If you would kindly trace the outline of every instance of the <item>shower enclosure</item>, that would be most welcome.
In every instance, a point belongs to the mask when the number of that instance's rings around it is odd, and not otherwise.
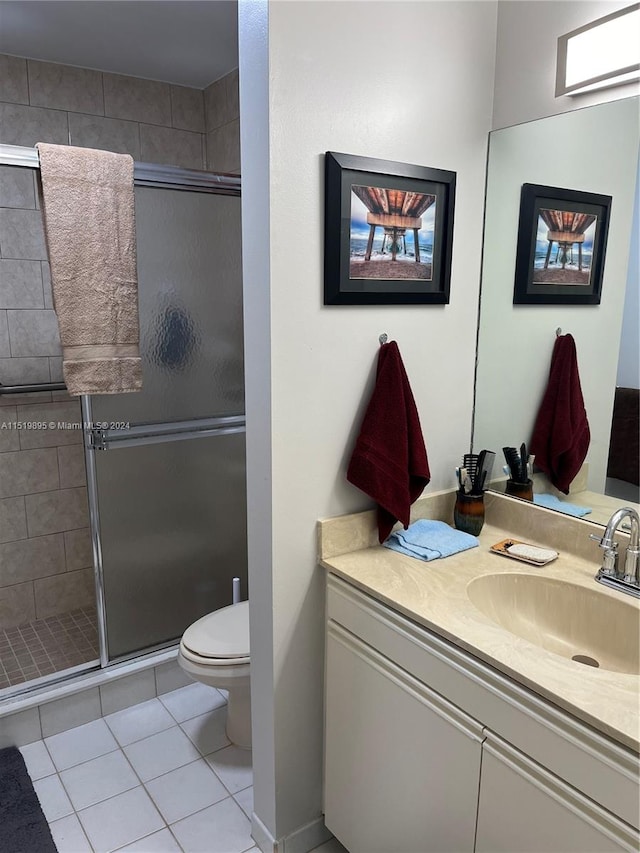
[[[247,595],[240,191],[240,178],[136,163],[135,183],[141,354],[143,361],[143,391],[133,394],[83,396],[74,418],[78,425],[75,463],[84,448],[86,497],[65,489],[65,498],[88,502],[89,527],[84,548],[91,544],[96,606],[56,616],[67,621],[67,635],[82,632],[83,661],[70,669],[63,658],[53,670],[45,666],[45,680],[112,663],[172,645],[196,618],[232,602],[232,579],[239,576],[243,598]],[[14,399],[22,406],[43,395],[64,391],[62,382],[16,381],[14,364],[10,382],[0,374],[0,416]],[[3,567],[0,544],[0,665],[18,642],[38,634],[38,624],[54,617],[27,618],[9,628],[9,651],[2,635]],[[0,145],[0,163],[24,170],[38,168],[33,150]],[[68,557],[86,522],[71,520],[72,529],[50,534],[63,537]],[[20,677],[10,688],[0,678],[0,697],[32,685]],[[22,650],[22,674],[30,671],[27,653]],[[62,442],[72,437],[57,423]],[[60,476],[65,455],[57,447]],[[54,362],[52,358],[49,379],[54,379]],[[56,405],[52,396],[41,404]],[[78,406],[68,400],[60,405]]]

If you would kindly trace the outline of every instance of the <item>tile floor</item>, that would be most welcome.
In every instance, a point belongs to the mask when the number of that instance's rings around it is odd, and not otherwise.
[[[170,851],[189,853],[259,853],[249,832],[253,798],[251,752],[231,745],[225,735],[226,699],[224,692],[195,683],[70,730],[20,747],[59,853],[106,853],[117,850],[139,853],[163,853]],[[317,853],[341,853],[344,849],[334,839],[317,849]]]
[[[0,629],[0,689],[6,688],[79,665],[98,658],[97,615],[94,609],[80,609],[6,629]]]

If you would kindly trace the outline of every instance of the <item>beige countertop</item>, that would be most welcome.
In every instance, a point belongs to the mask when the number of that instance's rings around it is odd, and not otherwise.
[[[473,604],[467,592],[468,583],[483,575],[502,573],[523,573],[568,582],[619,602],[625,607],[640,609],[640,600],[609,589],[594,581],[598,556],[597,547],[592,560],[562,550],[557,560],[539,568],[489,552],[490,547],[508,536],[548,546],[549,535],[534,538],[485,523],[478,547],[447,558],[424,562],[376,545],[336,554],[335,542],[345,540],[350,518],[362,529],[360,518],[371,514],[364,513],[333,520],[338,523],[333,529],[320,527],[320,559],[325,568],[417,623],[445,638],[620,743],[638,752],[640,745],[640,676],[581,664],[521,638],[492,620]],[[418,515],[442,518],[442,496],[438,496],[438,511],[418,510]],[[366,538],[356,528],[354,540],[366,547]],[[547,510],[536,509],[545,524],[550,516]],[[577,527],[580,540],[589,533],[588,527]],[[594,629],[607,632],[610,626],[604,624]],[[615,634],[616,626],[610,625],[611,634]],[[496,515],[504,522],[504,512]],[[551,518],[552,530],[558,523]],[[640,635],[630,642],[640,642]]]

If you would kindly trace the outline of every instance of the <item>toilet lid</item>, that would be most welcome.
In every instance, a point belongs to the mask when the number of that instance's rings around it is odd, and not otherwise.
[[[201,657],[225,659],[230,658],[249,658],[249,601],[244,601],[234,605],[228,606],[215,611],[199,619],[186,630],[182,638],[183,645]]]

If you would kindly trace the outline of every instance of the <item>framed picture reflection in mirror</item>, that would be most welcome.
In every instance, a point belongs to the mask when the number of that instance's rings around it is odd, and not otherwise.
[[[521,195],[513,304],[599,304],[602,284],[609,219],[612,197],[588,192],[530,184],[523,184]]]

